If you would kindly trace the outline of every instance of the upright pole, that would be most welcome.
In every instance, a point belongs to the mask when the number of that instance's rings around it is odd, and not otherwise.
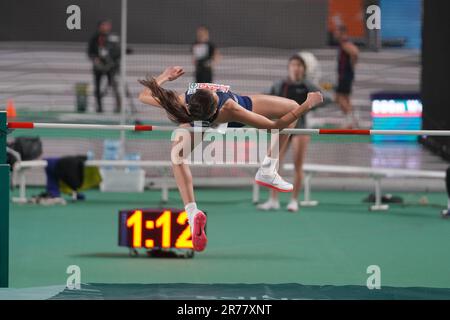
[[[9,165],[6,164],[6,148],[7,126],[7,115],[5,111],[0,111],[0,287],[8,287],[9,283],[9,181]]]
[[[366,40],[367,46],[370,50],[375,51],[379,51],[382,49],[381,36],[381,30],[377,29],[370,30],[366,28]],[[363,24],[365,27],[369,15],[367,14],[366,9],[371,5],[375,5],[380,6],[380,0],[366,0],[364,3],[364,9],[363,7],[364,12],[363,14],[365,18]]]
[[[120,39],[121,43],[121,52],[120,75],[120,91],[121,100],[120,98],[121,109],[120,124],[125,124],[126,116],[125,104],[126,98],[126,62],[127,32],[127,0],[121,0],[121,35]],[[121,159],[123,159],[125,154],[125,131],[121,129],[120,133]]]

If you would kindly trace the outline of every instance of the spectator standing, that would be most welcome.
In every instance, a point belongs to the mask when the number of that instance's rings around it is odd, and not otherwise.
[[[196,35],[196,40],[192,47],[193,63],[195,67],[195,81],[198,83],[213,83],[213,66],[215,62],[217,62],[219,54],[214,44],[210,41],[208,28],[205,26],[201,26],[197,28]]]
[[[106,94],[107,90],[103,91],[101,88],[102,80],[105,76],[108,82],[106,88],[111,87],[114,95],[116,104],[115,109],[116,114],[120,112],[120,97],[117,78],[116,77],[120,68],[120,50],[119,37],[111,32],[112,28],[112,23],[108,20],[101,20],[98,25],[98,29],[90,39],[88,45],[88,55],[92,62],[93,66],[92,70],[94,78],[94,91],[97,105],[96,110],[98,112],[103,112],[102,98]]]
[[[338,43],[337,68],[337,78],[338,82],[336,88],[336,102],[340,107],[346,118],[345,123],[347,128],[351,128],[358,127],[358,120],[355,115],[351,101],[352,86],[353,84],[355,73],[355,67],[358,60],[359,52],[358,48],[349,39],[346,27],[342,25],[337,27],[334,33],[334,36]]]
[[[285,79],[276,82],[271,86],[270,94],[291,99],[301,104],[305,101],[309,92],[321,91],[320,89],[306,79],[307,66],[304,59],[299,55],[295,53],[288,61],[288,75]],[[280,149],[280,169],[283,168],[281,164],[285,157],[288,145],[292,145],[294,165],[294,186],[291,195],[291,199],[287,206],[287,210],[293,212],[298,212],[298,199],[303,179],[303,165],[307,149],[310,139],[310,135],[291,135],[289,142],[285,147]],[[278,198],[278,192],[272,189],[269,199],[264,203],[257,206],[261,210],[278,210],[280,206]],[[297,121],[296,128],[302,129],[306,127],[306,118],[303,114]]]

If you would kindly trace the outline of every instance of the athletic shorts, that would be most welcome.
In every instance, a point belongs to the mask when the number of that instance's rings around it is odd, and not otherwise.
[[[238,104],[245,108],[246,110],[251,111],[252,111],[252,105],[253,107],[252,101],[250,97],[246,96],[235,95],[235,96],[237,99]],[[246,125],[238,122],[230,122],[228,125],[228,127],[229,127],[239,128],[244,126]]]
[[[350,94],[352,91],[352,87],[353,79],[351,78],[342,78],[344,79],[339,79],[338,84],[336,88],[336,93],[345,94]]]

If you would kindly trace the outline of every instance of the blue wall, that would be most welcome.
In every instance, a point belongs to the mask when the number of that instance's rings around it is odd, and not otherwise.
[[[422,10],[422,0],[380,0],[381,16],[381,36],[383,40],[386,40],[394,38],[406,38],[406,47],[420,49],[421,47]]]

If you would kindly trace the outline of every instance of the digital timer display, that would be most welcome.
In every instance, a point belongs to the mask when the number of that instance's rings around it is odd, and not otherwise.
[[[187,218],[187,214],[184,210],[174,209],[134,209],[132,210],[123,210],[119,211],[119,246],[134,248],[156,249],[157,248],[168,249],[172,248],[177,249],[193,249],[190,229]]]
[[[420,130],[422,126],[422,105],[419,94],[407,93],[379,92],[371,95],[372,103],[372,129],[379,130]],[[373,142],[384,141],[417,141],[417,136],[411,136],[372,135],[371,137]]]

